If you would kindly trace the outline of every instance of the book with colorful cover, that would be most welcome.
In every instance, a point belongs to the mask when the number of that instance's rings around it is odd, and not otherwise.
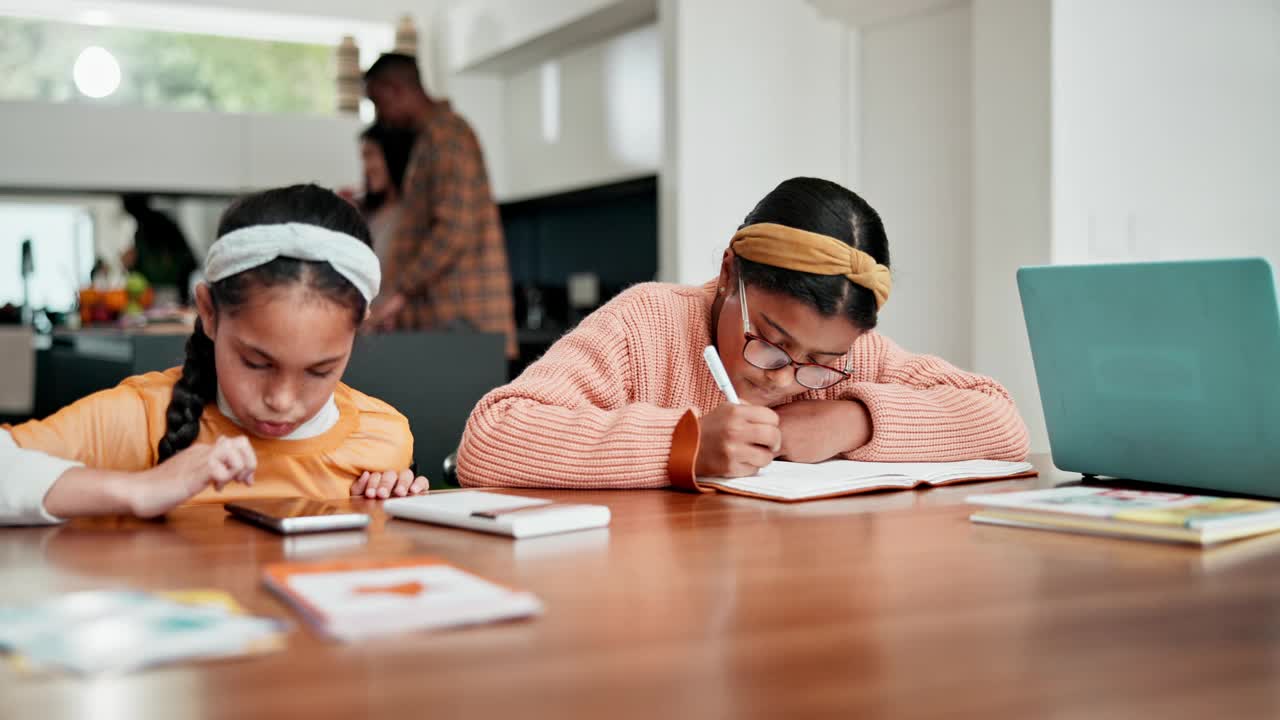
[[[264,569],[264,581],[267,586],[298,609],[305,618],[326,635],[341,640],[352,640],[370,636],[502,621],[538,615],[542,610],[541,602],[531,593],[512,589],[476,576],[436,558],[412,557],[390,560],[364,559],[307,563],[280,563],[269,565]]]
[[[280,650],[285,644],[286,625],[277,619],[249,616],[234,598],[221,590],[189,590],[157,593],[123,590],[72,592],[21,605],[0,606],[0,648],[8,652],[11,666],[28,673],[62,668],[77,673],[125,672],[180,661],[238,657]]]
[[[1069,531],[1190,543],[1205,545],[1259,535],[1280,530],[1280,503],[1260,500],[1089,486],[1069,486],[1044,490],[971,496],[967,502],[984,507],[970,517],[975,522],[1008,526]]]

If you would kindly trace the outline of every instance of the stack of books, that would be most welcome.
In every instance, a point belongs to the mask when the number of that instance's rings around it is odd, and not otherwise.
[[[1045,490],[970,496],[966,501],[984,508],[970,516],[972,521],[986,524],[1194,544],[1204,546],[1263,535],[1280,530],[1280,503],[1259,500],[1085,486],[1069,486]]]

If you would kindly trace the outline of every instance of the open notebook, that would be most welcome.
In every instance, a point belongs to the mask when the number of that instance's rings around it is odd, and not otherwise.
[[[822,499],[878,490],[904,490],[923,485],[936,486],[954,483],[1030,476],[1037,474],[1030,463],[981,460],[941,463],[892,463],[831,460],[822,463],[810,464],[775,461],[754,476],[743,478],[699,478],[699,485],[730,493],[785,502]]]

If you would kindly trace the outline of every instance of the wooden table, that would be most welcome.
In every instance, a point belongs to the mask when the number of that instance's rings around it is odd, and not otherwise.
[[[1033,479],[787,505],[727,496],[696,496],[664,491],[544,492],[543,496],[609,504],[615,513],[611,529],[522,541],[387,519],[374,503],[352,502],[375,513],[376,524],[362,544],[321,536],[283,539],[226,518],[219,507],[185,508],[163,522],[106,519],[54,528],[0,530],[0,603],[54,591],[128,585],[148,589],[216,587],[230,591],[254,613],[297,618],[258,583],[261,564],[286,558],[326,558],[350,552],[389,558],[415,553],[434,554],[494,580],[533,590],[546,602],[546,615],[532,621],[339,645],[322,640],[304,626],[293,632],[286,652],[245,660],[188,664],[99,680],[0,674],[0,716],[41,718],[454,717],[743,717],[1148,718],[1258,718],[1280,716],[1280,549],[1275,541],[1218,551],[974,525],[962,500],[969,493],[1041,487],[1072,479],[1038,462],[1048,473]]]

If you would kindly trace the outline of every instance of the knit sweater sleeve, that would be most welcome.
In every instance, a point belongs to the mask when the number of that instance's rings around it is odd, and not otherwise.
[[[876,379],[871,382],[855,382],[839,391],[840,398],[860,400],[867,408],[872,420],[872,438],[867,444],[843,456],[848,459],[870,461],[955,461],[971,459],[1024,460],[1029,450],[1028,432],[1009,393],[993,379],[961,370],[937,357],[908,353],[888,339],[878,335],[862,352],[855,352],[855,364],[870,364],[870,373],[859,373]]]
[[[668,465],[678,424],[691,410],[632,401],[632,352],[627,321],[608,305],[588,317],[513,382],[486,395],[471,413],[458,452],[458,475],[461,485],[558,488],[650,488],[667,486],[670,481]]]

